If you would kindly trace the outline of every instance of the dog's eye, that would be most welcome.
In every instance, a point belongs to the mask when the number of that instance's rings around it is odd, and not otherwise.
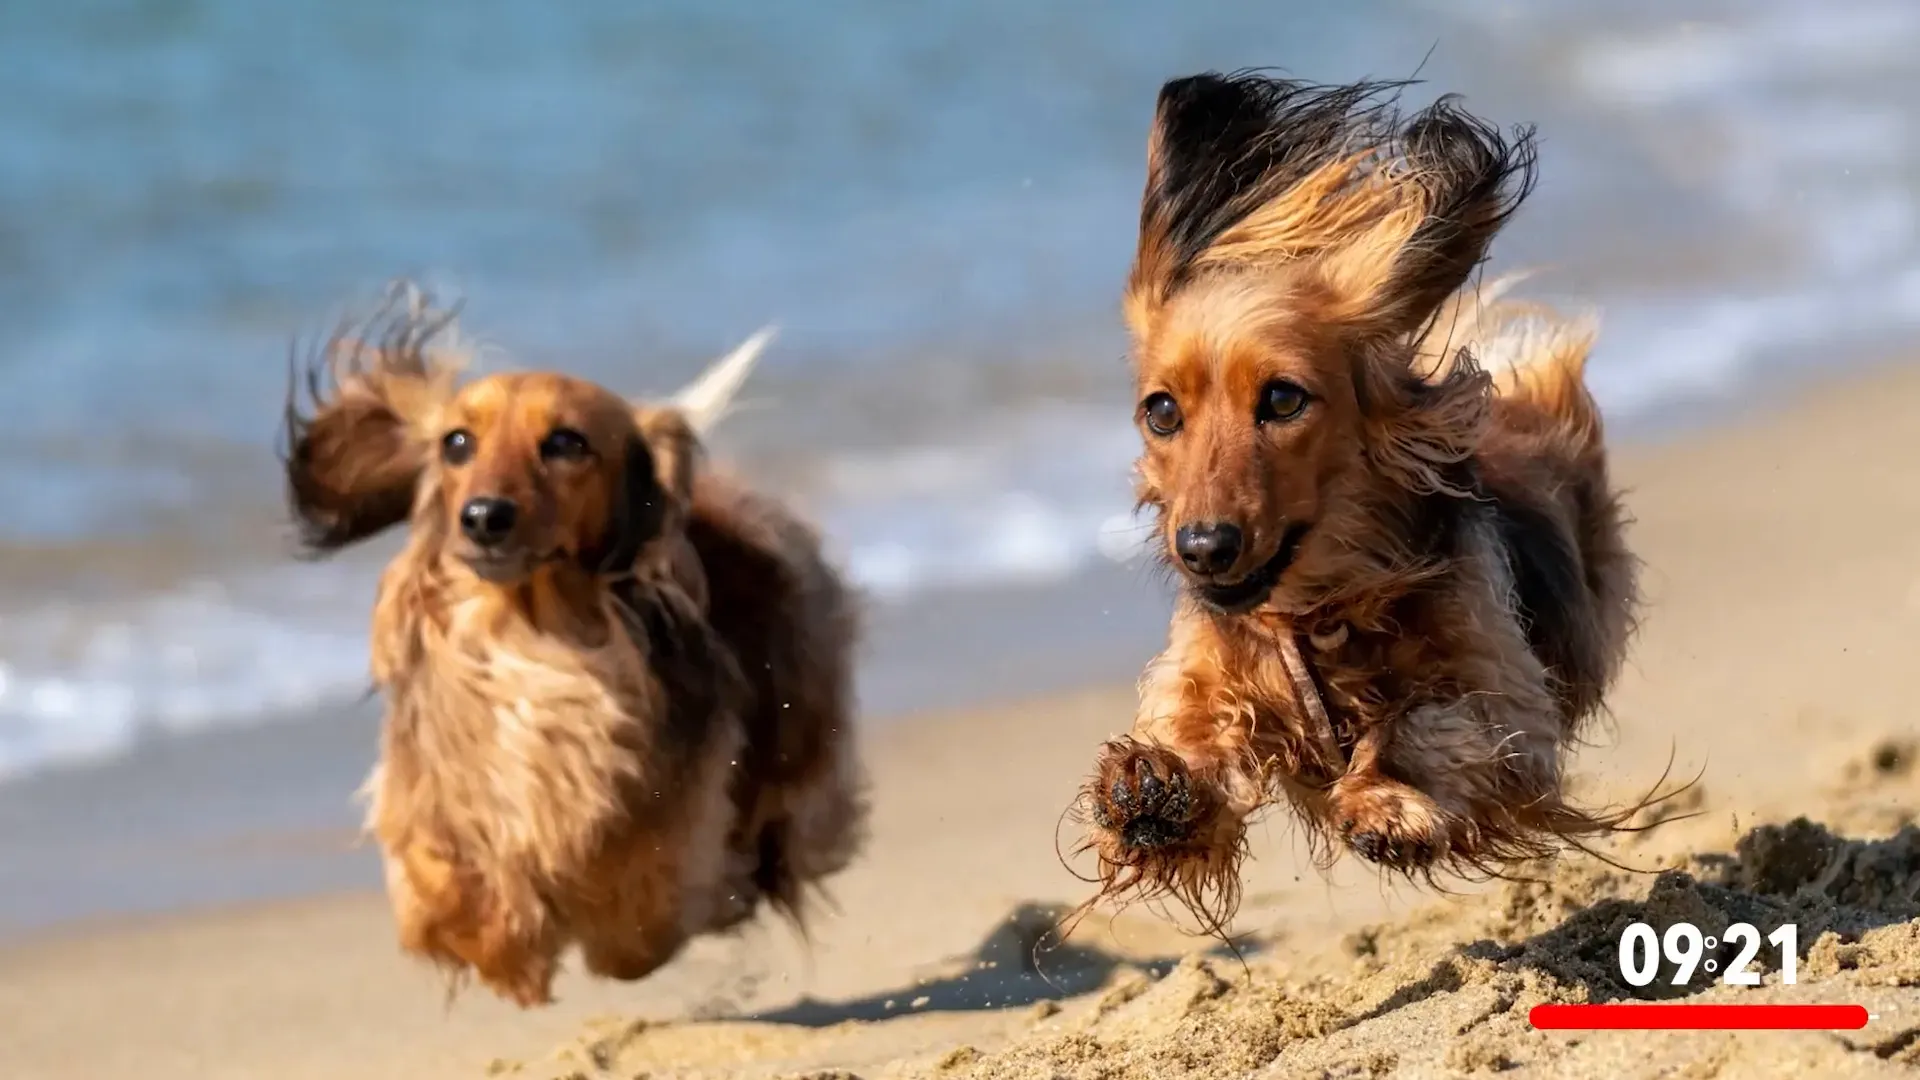
[[[1273,380],[1262,389],[1259,403],[1256,410],[1256,419],[1262,423],[1291,420],[1297,417],[1305,410],[1312,396],[1303,388],[1287,380]]]
[[[1174,435],[1182,426],[1182,416],[1179,406],[1172,396],[1164,392],[1157,392],[1147,397],[1142,404],[1142,414],[1145,424],[1154,434],[1164,437]]]
[[[455,429],[444,436],[441,443],[442,458],[447,464],[456,466],[465,464],[472,458],[475,448],[475,440],[471,432],[464,429]]]
[[[556,428],[543,439],[539,447],[539,453],[543,460],[552,461],[556,460],[573,461],[581,460],[590,454],[591,448],[585,436],[579,432],[569,428]]]

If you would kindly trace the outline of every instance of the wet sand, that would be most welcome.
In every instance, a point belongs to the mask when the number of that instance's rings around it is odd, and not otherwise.
[[[875,839],[864,861],[833,884],[839,912],[818,922],[810,949],[776,924],[698,945],[656,977],[631,986],[565,979],[556,1008],[521,1014],[469,990],[449,1003],[437,976],[396,956],[383,900],[367,894],[324,896],[203,914],[99,921],[16,943],[0,954],[0,1075],[11,1077],[552,1077],[1065,1077],[1674,1076],[1904,1075],[1920,1054],[1920,833],[1905,828],[1920,808],[1919,716],[1907,690],[1920,649],[1920,372],[1906,367],[1809,392],[1790,391],[1725,428],[1621,452],[1650,604],[1611,727],[1575,766],[1595,794],[1635,795],[1672,763],[1676,776],[1705,771],[1689,817],[1619,843],[1609,855],[1644,874],[1579,857],[1537,870],[1538,882],[1466,889],[1447,897],[1388,887],[1356,861],[1314,873],[1278,816],[1257,830],[1240,961],[1139,908],[1088,920],[1064,947],[1040,942],[1056,911],[1087,894],[1056,856],[1056,827],[1100,739],[1127,726],[1132,692],[1123,686],[876,726],[867,740],[876,787]],[[1538,1034],[1525,1023],[1530,1005],[1627,994],[1614,959],[1626,923],[1684,918],[1713,933],[1733,921],[1800,926],[1797,983],[1701,990],[1698,999],[1860,1002],[1878,1017],[1863,1031],[1835,1034]],[[316,842],[264,832],[261,844]]]

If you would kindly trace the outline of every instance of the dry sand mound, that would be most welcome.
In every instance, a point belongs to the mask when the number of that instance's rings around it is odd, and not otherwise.
[[[1831,794],[1831,827],[1804,818],[1748,829],[1731,844],[1693,844],[1658,873],[1624,871],[1587,858],[1565,860],[1537,876],[1314,947],[1276,938],[1253,942],[1246,963],[1215,953],[1164,964],[1124,963],[1072,945],[1040,980],[1022,954],[1047,913],[1025,910],[983,946],[974,968],[995,977],[947,982],[948,1001],[915,1000],[916,1015],[874,1021],[859,1009],[747,1021],[611,1025],[542,1063],[496,1065],[499,1074],[572,1080],[740,1077],[991,1080],[1439,1077],[1483,1074],[1518,1077],[1832,1077],[1909,1075],[1920,1062],[1920,830],[1912,822],[1915,746],[1888,742],[1848,767]],[[1527,1011],[1536,1004],[1637,998],[1864,1004],[1876,1018],[1865,1031],[1846,1033],[1542,1033],[1530,1028]],[[1730,923],[1750,922],[1764,934],[1787,922],[1798,926],[1798,982],[1784,985],[1769,946],[1751,966],[1766,973],[1759,987],[1729,987],[1702,973],[1676,988],[1666,970],[1648,988],[1629,987],[1619,974],[1618,945],[1627,925],[1645,921],[1659,931],[1682,920],[1721,940]],[[1098,990],[1058,1002],[1046,998],[1064,975],[1065,983],[1098,981]],[[1623,846],[1623,860],[1652,855],[1656,842],[1641,840]],[[1724,942],[1709,954],[1723,972],[1736,947]],[[1714,826],[1694,823],[1655,830],[1685,837]]]

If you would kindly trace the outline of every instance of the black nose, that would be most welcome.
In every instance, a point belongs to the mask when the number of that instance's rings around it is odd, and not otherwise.
[[[476,497],[465,503],[460,512],[460,523],[463,534],[478,546],[489,547],[498,544],[510,534],[515,523],[518,509],[511,500],[491,497]]]
[[[1214,575],[1229,569],[1238,559],[1242,551],[1243,534],[1238,526],[1221,522],[1202,522],[1181,526],[1175,533],[1175,549],[1182,561],[1190,571],[1199,574]]]

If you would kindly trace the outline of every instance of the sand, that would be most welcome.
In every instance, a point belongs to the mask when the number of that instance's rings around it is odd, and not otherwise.
[[[566,978],[557,1007],[523,1014],[470,991],[449,1001],[437,976],[396,956],[383,900],[371,894],[70,929],[0,951],[0,1077],[139,1077],[150,1080],[240,1077],[809,1078],[1438,1077],[1746,1077],[1907,1075],[1920,1061],[1920,714],[1907,691],[1920,657],[1920,372],[1908,367],[1779,397],[1729,426],[1618,454],[1648,572],[1649,610],[1608,731],[1577,760],[1581,783],[1597,796],[1637,794],[1667,768],[1702,781],[1675,809],[1691,813],[1608,849],[1624,870],[1584,856],[1529,869],[1530,880],[1436,894],[1392,887],[1353,860],[1324,876],[1308,868],[1282,817],[1259,828],[1236,956],[1142,908],[1092,917],[1062,946],[1047,935],[1060,910],[1088,895],[1055,854],[1058,822],[1099,740],[1128,724],[1128,687],[888,724],[870,732],[877,828],[867,858],[833,884],[839,910],[816,923],[810,948],[773,923],[698,945],[656,977],[631,986]],[[1876,1017],[1865,1030],[1840,1033],[1539,1033],[1526,1023],[1531,1005],[1628,997],[1862,1003]],[[1614,958],[1625,925],[1685,919],[1718,936],[1731,922],[1798,926],[1797,982],[1785,986],[1764,949],[1762,987],[1624,985]]]

